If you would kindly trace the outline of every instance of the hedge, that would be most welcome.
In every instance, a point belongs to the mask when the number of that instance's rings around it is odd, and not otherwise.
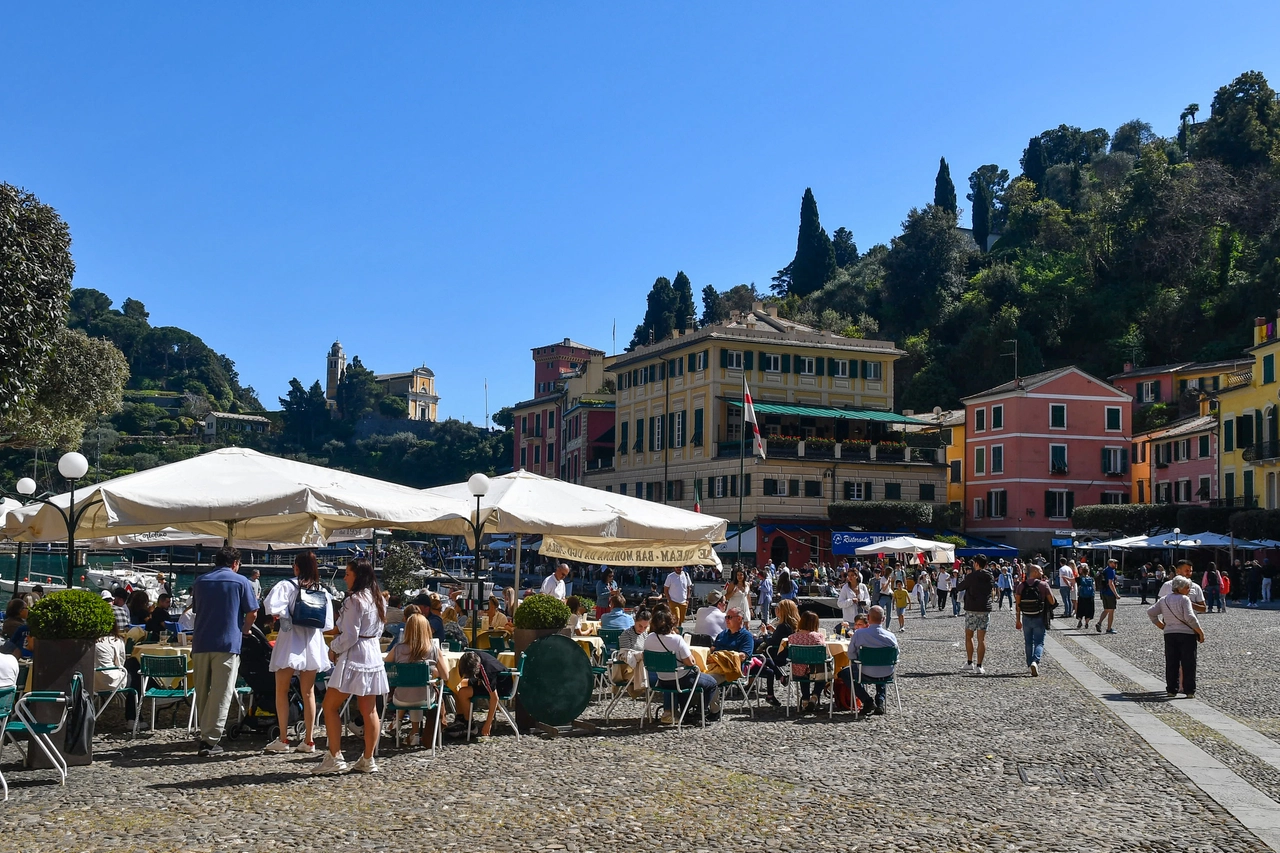
[[[901,527],[927,527],[932,525],[934,514],[934,504],[927,502],[889,501],[837,501],[828,504],[828,516],[833,523],[852,526],[865,530],[891,530]]]
[[[1126,536],[1147,534],[1160,530],[1171,529],[1177,525],[1178,507],[1173,504],[1101,504],[1095,505],[1077,506],[1072,513],[1072,524],[1076,529],[1116,532]]]
[[[1255,509],[1235,512],[1230,518],[1230,531],[1233,536],[1249,539],[1280,539],[1280,510],[1272,510]]]

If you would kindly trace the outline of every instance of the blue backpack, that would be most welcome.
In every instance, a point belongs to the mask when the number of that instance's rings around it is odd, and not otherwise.
[[[1094,578],[1090,577],[1081,577],[1077,583],[1077,594],[1079,598],[1091,598],[1095,596]]]

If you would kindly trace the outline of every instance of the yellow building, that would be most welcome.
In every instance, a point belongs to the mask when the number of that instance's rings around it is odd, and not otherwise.
[[[1280,404],[1280,385],[1277,381],[1276,361],[1280,346],[1280,323],[1260,318],[1255,321],[1254,345],[1245,352],[1253,358],[1253,365],[1228,375],[1224,387],[1217,396],[1219,459],[1219,504],[1230,506],[1280,508],[1280,427],[1277,408]]]
[[[963,519],[968,516],[963,512],[965,493],[965,473],[964,469],[966,416],[964,409],[936,411],[933,413],[913,415],[918,419],[927,423],[938,433],[942,445],[945,449],[945,460],[947,468],[947,502],[955,512],[957,518]],[[907,410],[903,414],[913,414]]]
[[[382,386],[385,393],[390,396],[404,397],[408,408],[408,418],[412,420],[437,421],[439,397],[435,394],[434,373],[430,368],[423,366],[406,372],[375,375],[375,379]]]

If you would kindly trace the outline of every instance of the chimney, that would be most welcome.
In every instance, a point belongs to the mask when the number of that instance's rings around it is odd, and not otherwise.
[[[752,302],[752,311],[764,311],[764,304],[761,302]]]
[[[1255,326],[1253,338],[1253,344],[1256,345],[1263,343],[1268,339],[1267,324],[1267,319],[1264,317],[1255,317]]]
[[[1133,362],[1125,361],[1123,368],[1123,372],[1127,373],[1131,372],[1134,368]]]
[[[770,316],[776,319],[778,316],[778,307],[776,303],[772,303],[767,306],[767,311]]]

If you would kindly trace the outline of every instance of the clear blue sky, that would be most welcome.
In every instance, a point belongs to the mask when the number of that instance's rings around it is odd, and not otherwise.
[[[335,338],[379,373],[427,364],[437,373],[442,415],[483,422],[486,377],[491,411],[531,395],[530,348],[569,337],[609,350],[615,318],[619,348],[628,342],[654,278],[684,269],[697,289],[767,281],[794,254],[800,197],[812,186],[827,230],[848,226],[861,249],[892,238],[909,208],[930,201],[939,155],[947,156],[962,202],[971,170],[992,161],[1013,171],[1028,137],[1060,123],[1111,129],[1136,116],[1170,135],[1185,104],[1198,101],[1206,114],[1215,89],[1245,70],[1258,69],[1279,85],[1280,3],[817,4],[803,3],[188,4],[8,4],[5,9],[0,180],[23,186],[59,210],[72,228],[78,285],[146,302],[153,323],[186,327],[229,356],[271,409],[291,378],[322,379],[326,349]]]

